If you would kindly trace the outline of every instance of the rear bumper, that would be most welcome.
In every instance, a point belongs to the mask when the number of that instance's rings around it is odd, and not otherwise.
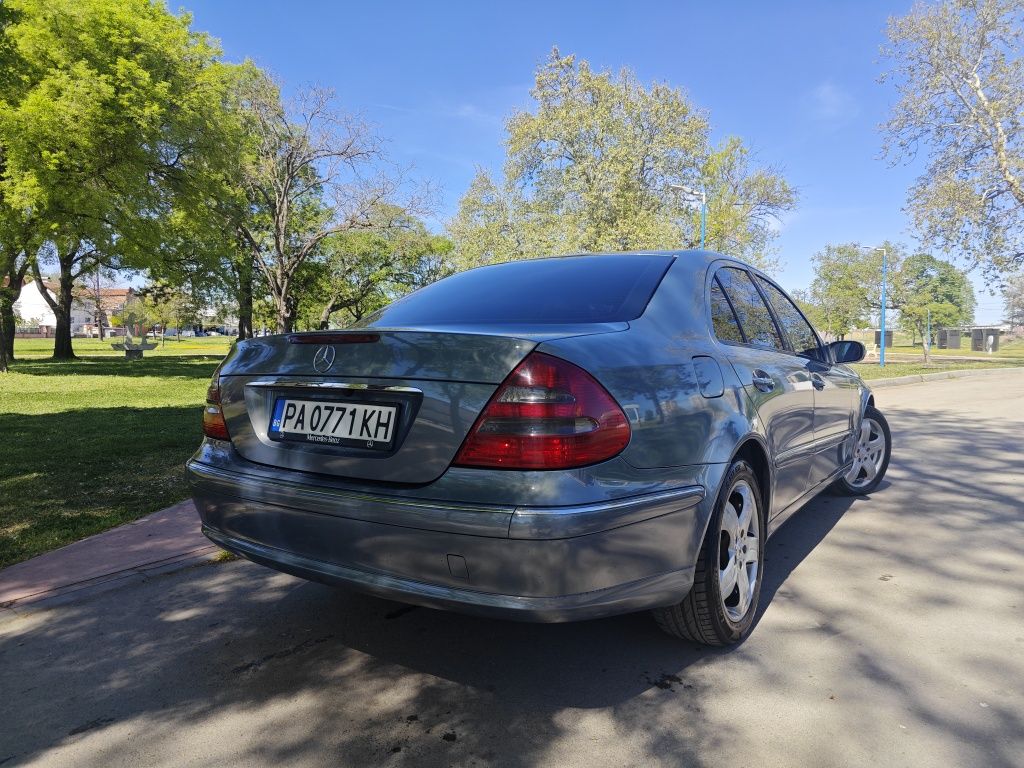
[[[686,595],[692,585],[693,569],[689,568],[591,592],[550,597],[533,597],[490,593],[431,583],[309,559],[293,553],[222,534],[203,524],[203,533],[222,548],[260,564],[313,581],[352,588],[387,599],[434,608],[512,620],[543,622],[563,622],[596,618],[673,604]]]
[[[703,533],[709,503],[702,485],[693,485],[636,496],[570,506],[524,507],[437,502],[408,496],[372,495],[328,488],[253,467],[242,470],[190,461],[187,468],[206,535],[221,547],[266,566],[315,581],[352,587],[378,596],[426,606],[528,621],[565,621],[592,618],[673,604],[684,598],[692,583],[695,554]]]

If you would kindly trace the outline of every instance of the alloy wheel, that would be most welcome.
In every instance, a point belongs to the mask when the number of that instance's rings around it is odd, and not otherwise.
[[[846,482],[854,489],[865,487],[873,481],[880,471],[885,458],[886,438],[880,423],[866,415],[862,420],[860,432],[854,447],[853,465],[845,477]]]
[[[759,566],[760,548],[760,521],[752,488],[746,481],[740,480],[731,489],[723,511],[719,549],[719,582],[722,604],[730,620],[737,623],[743,619],[752,605],[760,572]]]

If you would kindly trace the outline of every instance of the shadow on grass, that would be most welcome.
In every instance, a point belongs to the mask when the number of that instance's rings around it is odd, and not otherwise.
[[[188,496],[182,465],[202,440],[200,407],[131,408],[127,407],[83,409],[36,415],[0,413],[0,563],[2,567],[163,508]]]
[[[68,361],[28,358],[18,359],[12,363],[10,370],[17,373],[38,376],[60,376],[73,375],[146,377],[146,376],[180,378],[209,379],[222,357],[210,355],[153,356],[135,361],[109,356],[84,356]]]

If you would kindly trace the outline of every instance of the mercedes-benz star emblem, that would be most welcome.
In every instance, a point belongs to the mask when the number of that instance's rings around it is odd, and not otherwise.
[[[332,366],[335,359],[335,350],[333,346],[321,346],[316,352],[313,359],[313,366],[314,370],[320,373],[326,373]]]

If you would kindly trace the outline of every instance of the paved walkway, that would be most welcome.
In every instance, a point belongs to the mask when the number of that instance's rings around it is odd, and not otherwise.
[[[0,608],[9,609],[76,594],[118,581],[144,579],[159,572],[180,567],[214,557],[219,550],[201,534],[198,515],[191,501],[185,501],[141,519],[0,570]]]

